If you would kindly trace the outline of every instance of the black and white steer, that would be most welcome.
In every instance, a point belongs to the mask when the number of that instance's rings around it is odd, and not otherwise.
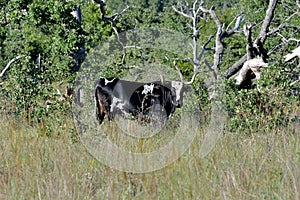
[[[160,114],[164,113],[165,119],[169,118],[175,112],[175,108],[179,108],[182,106],[183,90],[183,83],[179,81],[174,81],[162,83],[157,81],[148,83],[136,82],[121,80],[117,78],[101,78],[95,82],[95,92],[94,96],[95,104],[95,111],[96,117],[100,124],[103,122],[105,115],[108,115],[109,121],[113,120],[115,114],[123,114],[127,115],[130,114],[135,117],[143,116],[155,113]]]

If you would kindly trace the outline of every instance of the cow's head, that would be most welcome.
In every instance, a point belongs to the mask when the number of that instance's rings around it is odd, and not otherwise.
[[[176,107],[180,107],[182,106],[183,96],[183,92],[189,90],[188,84],[189,85],[190,85],[194,82],[199,70],[199,65],[196,63],[194,63],[194,72],[192,77],[190,81],[186,82],[185,83],[184,78],[181,70],[177,64],[177,62],[175,59],[173,62],[175,69],[177,69],[181,81],[172,81],[171,83],[172,89],[175,89],[176,97]]]
[[[185,86],[183,82],[179,81],[171,81],[172,92],[174,93],[175,101],[174,103],[176,107],[180,108],[183,104],[183,93],[185,89]]]

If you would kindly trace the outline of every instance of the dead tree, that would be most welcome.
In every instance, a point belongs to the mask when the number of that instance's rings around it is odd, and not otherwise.
[[[269,29],[271,23],[273,19],[275,10],[278,0],[270,0],[269,3],[268,9],[267,9],[265,17],[258,36],[255,40],[256,41],[252,42],[252,30],[251,32],[252,27],[247,27],[247,25],[243,28],[247,30],[244,31],[247,38],[247,54],[245,55],[230,68],[226,71],[225,76],[227,78],[229,78],[234,75],[242,68],[244,63],[256,54],[259,54],[257,55],[264,53],[259,51],[259,48],[263,48],[263,44],[265,43]],[[253,47],[252,49],[250,48]],[[251,56],[248,55],[250,54]]]
[[[247,39],[247,54],[243,56],[235,63],[225,72],[225,78],[233,78],[236,80],[236,84],[243,87],[251,85],[252,74],[254,74],[257,79],[259,79],[261,73],[260,70],[261,67],[267,67],[267,60],[270,55],[275,52],[283,46],[287,44],[292,41],[297,41],[294,39],[287,39],[282,36],[279,32],[283,29],[292,29],[298,32],[300,31],[299,27],[288,24],[288,21],[299,13],[299,10],[297,10],[291,15],[286,18],[284,22],[277,27],[270,30],[270,26],[272,22],[274,17],[274,13],[278,2],[278,0],[270,0],[268,7],[266,11],[265,17],[262,23],[259,34],[253,42],[252,30],[256,24],[250,25],[251,26],[244,25],[244,33]],[[272,36],[277,35],[282,37],[282,43],[274,47],[268,51],[264,48],[264,44],[268,37]],[[297,0],[297,4],[299,8],[299,0]],[[252,65],[257,62],[256,66]],[[253,59],[254,61],[248,62]]]
[[[259,79],[261,75],[261,69],[262,67],[266,67],[269,65],[261,58],[252,58],[254,59],[247,60],[243,65],[241,69],[234,77],[236,81],[236,85],[238,85],[242,87],[245,86],[251,86],[251,73],[254,73],[256,77],[256,79]]]
[[[211,99],[215,98],[215,94],[213,91],[215,91],[211,84],[212,80],[216,80],[219,73],[219,69],[221,64],[224,51],[224,46],[223,42],[226,37],[229,37],[238,32],[242,21],[242,16],[236,16],[232,22],[236,22],[234,27],[230,26],[234,23],[231,23],[226,27],[220,20],[216,14],[214,7],[206,8],[204,1],[195,0],[191,6],[186,2],[179,1],[177,5],[172,8],[181,15],[192,21],[192,25],[191,27],[193,34],[193,42],[191,46],[193,54],[193,58],[185,59],[191,61],[194,67],[194,72],[192,77],[190,81],[186,82],[188,84],[194,82],[196,76],[199,71],[200,65],[204,64],[203,68],[208,67],[212,75],[207,83],[211,89],[208,90],[212,91],[209,95]],[[205,43],[201,47],[199,44],[199,31],[202,29],[199,26],[199,20],[207,20],[206,17],[210,17],[215,22],[217,29],[215,35],[211,35]],[[204,53],[209,50],[214,50],[214,55],[213,64],[211,64],[205,59],[203,59]],[[208,48],[208,46],[211,42],[214,37],[214,48]],[[179,68],[176,66],[177,70]]]
[[[252,83],[252,73],[254,74],[256,79],[259,79],[261,75],[261,67],[266,67],[268,66],[267,61],[268,56],[266,48],[265,50],[261,41],[262,38],[258,38],[254,43],[252,40],[252,29],[253,25],[249,26],[249,28],[246,24],[244,27],[244,33],[247,39],[247,43],[246,48],[247,52],[246,56],[246,60],[243,64],[241,69],[235,74],[230,78],[235,78],[236,82],[236,83],[240,88],[251,87]]]

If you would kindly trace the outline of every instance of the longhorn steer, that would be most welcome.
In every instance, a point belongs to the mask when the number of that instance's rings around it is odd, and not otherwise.
[[[165,82],[162,86],[162,82],[153,82],[147,83],[127,81],[116,78],[101,78],[95,82],[95,95],[94,93],[96,119],[98,120],[100,124],[103,122],[105,115],[108,115],[108,119],[109,121],[113,120],[115,114],[130,114],[135,117],[142,115],[149,115],[151,111],[163,113],[167,119],[175,112],[175,107],[179,108],[182,106],[183,90],[183,83],[178,81]]]

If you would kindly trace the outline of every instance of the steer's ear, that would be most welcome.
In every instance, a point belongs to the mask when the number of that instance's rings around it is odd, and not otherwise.
[[[163,76],[164,75],[160,75],[161,83],[161,85],[164,85],[165,84],[165,80]]]

